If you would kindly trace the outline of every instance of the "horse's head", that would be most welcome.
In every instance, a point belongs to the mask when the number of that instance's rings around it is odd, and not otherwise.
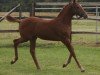
[[[81,17],[86,18],[88,17],[87,14],[83,8],[80,4],[75,1],[77,0],[71,0],[70,5],[71,3],[72,13],[75,15],[80,17],[77,18],[83,18]]]

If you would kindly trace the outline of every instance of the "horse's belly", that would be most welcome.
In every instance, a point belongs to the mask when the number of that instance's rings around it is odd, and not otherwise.
[[[38,38],[45,40],[58,41],[62,40],[59,38],[59,37],[51,35],[50,36],[49,34],[45,36],[43,35],[38,36]]]

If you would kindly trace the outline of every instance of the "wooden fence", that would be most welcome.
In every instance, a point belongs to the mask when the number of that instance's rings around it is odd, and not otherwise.
[[[47,7],[43,8],[39,8],[35,7],[38,5],[43,6],[49,6],[47,5],[52,6],[62,6],[66,4],[67,3],[58,3],[60,2],[54,3],[47,3],[43,2],[41,3],[32,3],[32,7],[30,8],[32,8],[30,12],[30,16],[35,16],[35,11],[38,10],[49,10],[47,9],[52,10],[56,10],[60,9],[59,10],[63,8],[45,8]],[[100,8],[99,5],[100,7],[100,2],[96,3],[82,2],[84,3],[79,3],[83,5],[85,9],[89,9],[94,8],[96,9],[96,13],[95,11],[96,16],[98,16],[98,12],[99,14],[98,9]],[[83,32],[85,31],[82,32],[78,31],[74,32],[76,31],[72,31],[72,34],[100,34],[99,32]],[[18,30],[0,30],[0,33],[7,33],[12,32],[10,33],[14,32],[18,32]],[[20,11],[19,17],[22,18],[22,14],[21,16],[22,12],[21,9],[22,9],[20,6],[20,10],[19,13]],[[7,12],[9,13],[5,15],[7,15],[13,13],[11,12]],[[92,20],[97,20],[98,22],[99,18],[98,20],[96,19],[91,19]],[[5,17],[6,16],[2,17],[5,18]],[[13,9],[15,10],[14,7]],[[11,10],[10,9],[10,11],[11,11]],[[2,19],[2,18],[1,17],[1,19]],[[90,20],[90,19],[89,19],[89,20]]]

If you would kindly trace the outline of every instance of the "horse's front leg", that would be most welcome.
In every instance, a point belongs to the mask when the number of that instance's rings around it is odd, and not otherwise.
[[[38,70],[39,68],[40,70],[40,67],[37,60],[35,52],[36,40],[37,39],[34,39],[30,40],[30,52],[33,59]]]
[[[81,71],[82,72],[86,71],[84,69],[80,64],[76,57],[73,46],[71,44],[69,39],[67,38],[62,41],[64,44],[65,44],[69,51],[71,55],[72,55],[76,62]],[[71,57],[71,56],[70,55],[70,57]]]
[[[64,65],[63,63],[63,68],[67,66],[69,66],[67,65],[71,62],[72,56],[71,52],[66,62],[65,63]],[[70,43],[72,43],[72,38],[71,31],[69,35],[70,35],[69,39],[70,37]]]
[[[14,64],[18,59],[18,52],[17,48],[19,44],[27,41],[28,40],[26,40],[22,38],[18,38],[20,39],[16,39],[12,42],[14,42],[14,44],[15,56],[13,60],[12,59],[11,64]]]

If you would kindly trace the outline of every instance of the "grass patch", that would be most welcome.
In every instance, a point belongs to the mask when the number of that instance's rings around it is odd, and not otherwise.
[[[100,58],[99,60],[100,54],[100,47],[97,48],[95,47],[78,46],[74,45],[76,54],[80,62],[86,70],[86,72],[85,73],[81,73],[74,60],[72,58],[72,62],[71,62],[68,67],[64,68],[62,68],[62,64],[66,61],[66,57],[67,58],[69,53],[65,46],[64,46],[61,44],[55,46],[51,45],[50,45],[47,47],[43,46],[45,47],[38,46],[36,47],[36,51],[37,57],[39,61],[41,68],[41,70],[37,70],[33,61],[29,52],[29,47],[20,47],[19,50],[19,59],[14,65],[10,65],[10,61],[11,61],[14,54],[13,49],[12,47],[6,48],[0,48],[0,74],[3,75],[67,75],[65,74],[72,75],[99,75],[100,73],[100,64],[99,66]]]

